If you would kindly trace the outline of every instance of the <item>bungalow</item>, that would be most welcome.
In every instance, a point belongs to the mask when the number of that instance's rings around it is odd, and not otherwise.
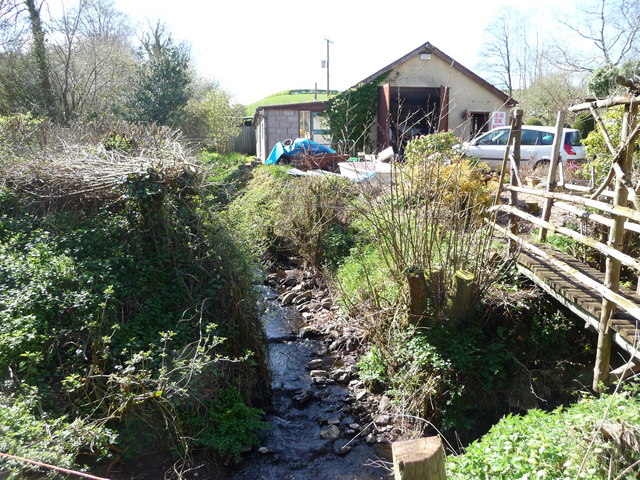
[[[458,137],[468,139],[486,130],[506,124],[510,108],[516,105],[515,101],[497,88],[429,43],[425,43],[402,57],[357,83],[352,89],[385,76],[378,88],[378,96],[376,122],[371,134],[373,143],[381,151],[391,145],[398,149],[403,141],[413,135],[451,130]],[[254,121],[257,141],[257,156],[264,161],[274,144],[285,139],[304,135],[322,144],[327,138],[320,115],[326,107],[326,102],[302,103],[258,108]]]

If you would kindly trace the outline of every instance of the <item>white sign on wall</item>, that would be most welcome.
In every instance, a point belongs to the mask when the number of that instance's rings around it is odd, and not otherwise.
[[[507,116],[507,112],[501,112],[497,111],[499,112],[494,112],[491,119],[491,126],[492,130],[493,128],[502,127],[506,125]]]

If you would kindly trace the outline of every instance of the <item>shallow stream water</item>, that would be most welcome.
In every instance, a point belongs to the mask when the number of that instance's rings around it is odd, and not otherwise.
[[[244,456],[243,462],[231,476],[232,480],[387,480],[391,478],[388,468],[388,450],[379,445],[372,446],[366,443],[362,437],[347,431],[354,420],[349,414],[345,399],[350,391],[346,387],[336,384],[316,386],[311,379],[307,365],[311,360],[320,359],[329,364],[332,360],[326,356],[326,350],[319,340],[303,339],[297,336],[298,327],[294,311],[282,307],[277,303],[275,290],[264,289],[266,311],[263,316],[265,329],[269,340],[272,377],[272,402],[266,410],[266,420],[274,427],[264,435],[261,452],[256,449]],[[336,439],[322,438],[321,432],[330,428],[329,421],[337,424],[341,435]]]

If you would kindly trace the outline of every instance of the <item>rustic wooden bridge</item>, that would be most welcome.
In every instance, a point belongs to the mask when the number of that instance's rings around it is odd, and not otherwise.
[[[639,90],[632,87],[630,93],[603,100],[580,104],[569,108],[573,112],[589,110],[596,120],[603,134],[612,159],[609,173],[599,187],[565,182],[562,163],[558,161],[563,137],[564,112],[559,112],[552,158],[546,179],[540,186],[525,186],[520,168],[520,135],[522,112],[517,109],[511,119],[511,135],[504,158],[499,190],[493,210],[497,215],[508,216],[509,220],[506,227],[494,222],[494,227],[508,239],[512,249],[519,249],[518,262],[519,270],[586,322],[586,326],[598,332],[598,344],[594,372],[593,388],[598,391],[612,382],[626,378],[640,371],[640,262],[630,252],[630,246],[640,247],[640,182],[634,187],[631,174],[634,146],[640,133],[638,118]],[[568,238],[604,260],[605,267],[602,271],[552,247],[546,242],[548,232]],[[620,144],[615,147],[598,110],[623,104],[625,110]],[[616,343],[627,356],[626,364],[611,371],[612,348]],[[541,216],[532,215],[523,205],[534,205],[543,204]],[[562,225],[569,216],[580,231]],[[509,200],[506,205],[500,199],[500,192],[509,191]],[[626,288],[631,277],[638,286],[637,290]],[[508,168],[510,172],[508,186],[502,183]]]

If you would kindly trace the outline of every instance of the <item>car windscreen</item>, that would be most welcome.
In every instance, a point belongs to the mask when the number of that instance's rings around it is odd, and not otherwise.
[[[573,131],[571,132],[566,132],[565,135],[565,142],[563,142],[567,145],[574,146],[580,146],[581,144],[581,136],[579,131]]]

